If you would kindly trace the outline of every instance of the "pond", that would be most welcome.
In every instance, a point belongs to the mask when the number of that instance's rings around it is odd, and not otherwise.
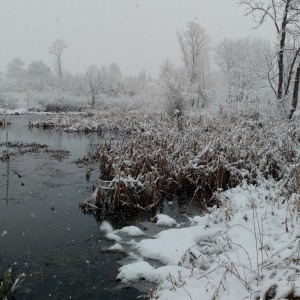
[[[72,162],[82,156],[96,143],[104,142],[105,137],[94,134],[85,135],[71,134],[60,131],[44,131],[36,128],[28,129],[28,122],[42,116],[23,115],[19,116],[10,116],[11,124],[8,128],[9,141],[46,144],[52,149],[67,150],[71,153],[63,159],[57,159],[45,152],[37,153],[30,153],[12,156],[8,163],[0,161],[0,273],[12,265],[17,274],[26,272],[26,279],[17,295],[16,299],[135,299],[142,293],[133,287],[123,285],[115,281],[117,270],[120,266],[117,262],[125,256],[119,253],[110,253],[102,249],[113,245],[99,233],[98,224],[93,216],[83,214],[79,208],[79,203],[89,197],[92,192],[92,184],[97,181],[98,169],[93,172],[90,181],[86,181],[86,171],[85,167],[80,168]],[[5,142],[6,136],[6,130],[0,129],[0,144]],[[125,224],[127,220],[122,219],[120,223]],[[1,153],[5,147],[0,148]]]

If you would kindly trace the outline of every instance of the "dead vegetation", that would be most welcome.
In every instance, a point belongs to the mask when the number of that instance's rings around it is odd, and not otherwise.
[[[87,133],[92,132],[96,132],[100,133],[104,131],[113,131],[128,134],[132,134],[138,132],[145,131],[151,123],[150,122],[153,118],[153,114],[147,113],[140,110],[134,110],[126,108],[116,108],[100,111],[92,111],[88,112],[84,115],[72,115],[62,114],[51,116],[45,119],[32,122],[29,122],[29,128],[33,127],[45,129],[61,129],[67,132],[83,132]],[[140,117],[142,112],[142,118]]]
[[[187,195],[193,198],[205,207],[218,203],[218,198],[215,193],[235,186],[245,180],[249,183],[255,183],[257,179],[273,179],[277,181],[282,181],[283,187],[291,192],[295,191],[298,182],[293,174],[298,170],[300,133],[298,124],[290,123],[284,123],[276,120],[260,121],[256,118],[241,118],[229,116],[207,118],[202,116],[180,117],[172,120],[155,114],[147,117],[147,129],[142,131],[128,139],[118,143],[107,142],[90,151],[81,162],[100,162],[100,179],[94,194],[82,204],[82,210],[88,211],[100,208],[119,210],[124,208],[146,210],[151,209],[162,199],[178,195]],[[144,124],[142,115],[139,122]]]
[[[31,143],[15,142],[8,142],[7,144],[5,143],[0,143],[0,148],[3,147],[8,147],[8,149],[3,150],[0,154],[0,161],[5,161],[10,158],[9,157],[31,153],[31,154],[44,153],[48,154],[52,157],[58,160],[64,159],[68,154],[69,156],[69,151],[63,150],[57,150],[49,148],[48,145],[44,144],[35,143],[35,142]],[[9,152],[7,156],[7,153],[7,152],[9,148]]]

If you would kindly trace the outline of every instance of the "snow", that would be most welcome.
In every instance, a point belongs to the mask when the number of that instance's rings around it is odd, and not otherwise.
[[[1,233],[1,237],[5,237],[3,236],[7,235],[7,230],[5,230]]]
[[[11,115],[20,115],[28,113],[28,110],[25,108],[8,109],[6,109],[0,108],[0,115],[6,115],[4,114]]]
[[[112,233],[108,233],[106,236],[106,238],[113,241],[118,242],[122,241],[122,238],[121,237],[117,235]]]
[[[178,224],[177,223],[173,218],[172,218],[166,215],[162,214],[157,214],[155,218],[157,220],[156,223],[157,225],[161,226],[165,226],[170,227]]]
[[[114,230],[111,224],[107,221],[102,221],[102,222],[99,227],[99,230],[102,232],[107,234],[108,233],[114,232],[112,231]]]
[[[140,262],[135,262],[129,265],[126,265],[120,268],[120,272],[118,276],[117,275],[117,279],[123,279],[124,282],[134,281],[140,279],[148,277],[148,281],[154,271],[154,268],[148,263],[144,261],[138,261]]]
[[[144,235],[144,232],[142,230],[135,226],[127,226],[125,227],[120,230],[117,230],[113,232],[116,233],[122,233],[128,236],[130,236],[135,237]]]
[[[124,250],[122,245],[118,243],[117,243],[112,246],[108,248],[108,250],[113,251],[118,251],[123,252]]]
[[[224,300],[265,298],[273,286],[274,299],[283,299],[296,287],[295,294],[299,294],[300,278],[298,274],[300,257],[299,250],[300,245],[299,236],[300,229],[298,212],[295,210],[297,197],[291,197],[286,202],[281,194],[281,189],[275,183],[270,180],[254,185],[244,183],[219,194],[223,204],[220,208],[212,207],[209,213],[191,218],[185,228],[166,228],[153,237],[145,236],[139,242],[127,243],[130,262],[120,268],[117,278],[126,283],[143,279],[150,282],[160,283],[154,292],[155,299],[198,299],[200,294],[205,299],[220,299]],[[114,232],[115,235],[127,233],[132,234],[140,231],[136,227],[130,226]],[[156,218],[164,224],[176,224],[172,218],[159,214]]]

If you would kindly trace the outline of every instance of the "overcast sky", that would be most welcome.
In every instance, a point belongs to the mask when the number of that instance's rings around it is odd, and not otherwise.
[[[123,75],[137,75],[143,68],[154,77],[158,76],[160,64],[167,58],[179,64],[180,54],[175,32],[186,27],[188,21],[195,20],[206,30],[214,44],[226,37],[233,38],[248,36],[257,36],[268,39],[273,39],[272,28],[267,25],[257,30],[250,29],[253,25],[250,17],[243,16],[243,8],[239,8],[233,0],[0,0],[0,71],[6,72],[6,66],[14,57],[19,57],[27,64],[35,60],[42,60],[53,69],[53,58],[48,52],[49,47],[58,38],[63,39],[69,48],[64,51],[63,62],[64,69],[73,73],[82,72],[89,64],[108,65],[112,62],[118,63]]]

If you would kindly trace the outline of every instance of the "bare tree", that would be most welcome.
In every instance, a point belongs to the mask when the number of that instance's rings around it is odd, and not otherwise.
[[[84,92],[91,100],[91,105],[94,109],[96,103],[96,99],[100,92],[107,75],[107,71],[102,69],[100,72],[100,70],[97,66],[93,65],[92,65],[87,68],[84,78],[85,84]]]
[[[173,63],[167,60],[161,67],[161,71],[160,78],[162,83],[163,91],[165,95],[165,106],[168,113],[171,117],[178,116],[182,115],[185,109],[186,105],[185,93],[186,81],[186,76],[185,71],[181,68],[176,68]]]
[[[49,53],[55,56],[55,64],[59,78],[61,78],[63,77],[62,64],[62,56],[63,52],[67,47],[67,46],[64,41],[60,40],[62,39],[57,39],[52,45],[49,49]]]
[[[198,97],[197,102],[199,106],[199,98],[203,95],[204,91],[207,87],[208,83],[209,63],[209,42],[210,40],[204,29],[197,23],[194,20],[188,23],[187,29],[177,33],[177,35],[182,55],[182,59],[188,75],[188,79],[190,83],[190,88],[191,92],[196,93]],[[192,102],[193,107],[195,98]]]
[[[289,118],[292,119],[293,117],[293,115],[297,108],[298,102],[299,87],[300,77],[300,62],[299,60],[298,66],[296,70],[294,85],[293,92],[292,102],[291,109],[289,114]]]
[[[216,45],[214,60],[222,72],[227,85],[227,89],[229,98],[233,98],[240,100],[249,95],[255,88],[261,88],[267,80],[261,80],[261,70],[263,68],[266,53],[268,50],[268,42],[260,39],[248,38],[236,39],[238,40],[229,39],[225,39]]]
[[[284,56],[286,49],[286,43],[289,35],[295,35],[299,34],[300,18],[300,5],[299,0],[237,0],[238,4],[246,6],[246,15],[252,15],[257,24],[256,28],[260,26],[268,19],[272,22],[276,30],[278,42],[277,51],[277,62],[278,74],[276,95],[279,102],[283,101],[284,91],[284,75],[285,69],[284,60]]]

